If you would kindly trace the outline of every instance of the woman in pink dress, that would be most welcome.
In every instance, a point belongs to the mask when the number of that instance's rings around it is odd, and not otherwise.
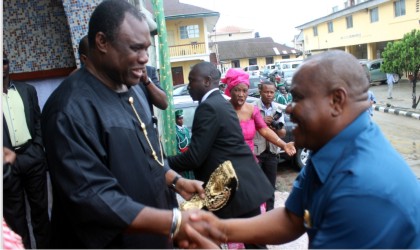
[[[246,99],[248,95],[249,83],[249,74],[240,69],[232,69],[234,68],[228,70],[226,77],[222,79],[223,83],[227,84],[225,94],[231,97],[230,101],[234,108],[238,116],[244,137],[252,152],[254,153],[254,137],[257,131],[266,139],[270,142],[281,148],[290,156],[294,155],[296,152],[293,142],[286,143],[273,131],[265,123],[259,111],[257,106],[247,103]]]

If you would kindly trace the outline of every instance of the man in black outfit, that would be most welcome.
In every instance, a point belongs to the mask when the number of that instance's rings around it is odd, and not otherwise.
[[[6,54],[3,52],[3,146],[13,150],[16,154],[16,161],[9,178],[11,185],[4,187],[3,194],[3,215],[6,221],[11,228],[22,237],[25,248],[31,248],[28,224],[26,217],[25,198],[25,192],[29,202],[32,226],[36,244],[36,248],[40,249],[48,246],[50,227],[48,212],[48,203],[47,182],[45,154],[42,142],[40,120],[40,108],[38,102],[37,92],[33,86],[22,82],[11,81],[9,75],[9,61]]]
[[[193,170],[197,180],[207,182],[210,176],[219,165],[227,160],[231,161],[239,182],[238,188],[231,202],[219,210],[214,212],[219,218],[242,218],[251,217],[260,214],[260,205],[266,201],[270,197],[274,190],[255,160],[249,146],[245,143],[241,127],[236,113],[230,103],[224,99],[219,90],[219,83],[221,75],[220,71],[212,64],[208,62],[202,62],[194,66],[190,72],[189,77],[189,92],[193,100],[200,102],[195,113],[192,130],[192,138],[188,151],[179,155],[168,157],[169,166],[176,171],[182,171]],[[248,248],[265,248],[265,246],[249,245],[244,245]]]

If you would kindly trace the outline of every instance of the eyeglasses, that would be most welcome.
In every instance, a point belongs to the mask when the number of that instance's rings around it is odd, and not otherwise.
[[[8,65],[9,64],[9,60],[7,59],[3,59],[3,65]]]

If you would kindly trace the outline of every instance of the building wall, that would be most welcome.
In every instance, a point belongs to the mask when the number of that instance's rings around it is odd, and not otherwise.
[[[380,42],[398,40],[402,38],[404,34],[420,27],[419,24],[420,13],[416,7],[416,0],[406,0],[406,15],[397,17],[394,17],[394,1],[388,1],[378,6],[379,22],[370,23],[370,13],[368,8],[351,14],[353,17],[353,28],[347,28],[346,23],[346,16],[342,16],[333,20],[334,32],[329,34],[327,21],[318,25],[318,36],[313,36],[313,27],[303,29],[305,41],[305,50],[323,50],[333,48]]]
[[[205,35],[204,20],[201,18],[194,18],[190,19],[182,19],[170,20],[166,20],[166,25],[168,36],[168,40],[169,46],[183,45],[190,44],[193,42],[202,43],[206,42],[205,41]],[[179,30],[181,26],[187,26],[189,25],[199,25],[199,31],[200,33],[198,38],[185,39],[181,39],[180,36],[180,30]]]
[[[183,69],[184,83],[188,84],[188,76],[191,69],[195,64],[202,62],[201,60],[191,60],[191,61],[173,62],[171,63],[171,67],[182,67]]]

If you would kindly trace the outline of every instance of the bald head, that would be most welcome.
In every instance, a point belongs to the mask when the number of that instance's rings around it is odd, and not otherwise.
[[[200,76],[205,77],[210,77],[211,79],[211,83],[212,87],[216,86],[218,87],[220,81],[221,75],[220,71],[216,68],[216,66],[209,62],[203,62],[196,64],[191,70],[197,72]]]

